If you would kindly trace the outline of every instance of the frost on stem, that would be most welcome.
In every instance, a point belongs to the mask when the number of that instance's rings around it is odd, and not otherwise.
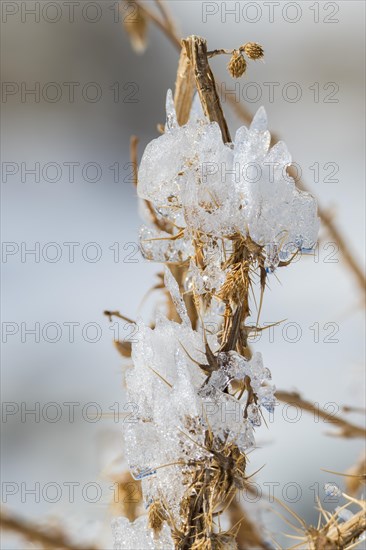
[[[262,295],[268,272],[288,262],[298,250],[311,248],[317,239],[318,222],[314,197],[296,189],[294,182],[285,172],[292,159],[284,143],[280,142],[271,149],[266,114],[263,108],[259,109],[250,127],[238,129],[233,143],[224,143],[219,125],[206,119],[197,97],[193,104],[188,122],[180,127],[178,123],[171,91],[167,95],[167,119],[164,134],[147,145],[142,158],[138,176],[138,196],[150,204],[145,225],[140,234],[142,252],[147,259],[167,264],[163,281],[179,316],[177,323],[159,312],[152,329],[140,322],[137,341],[132,346],[133,368],[126,372],[127,398],[138,406],[135,421],[126,424],[124,433],[127,458],[133,478],[141,481],[147,515],[132,523],[123,518],[114,523],[115,550],[131,548],[197,549],[236,548],[235,529],[223,531],[217,518],[218,510],[225,510],[238,489],[243,489],[247,483],[246,454],[255,444],[255,430],[261,426],[264,410],[273,412],[276,402],[269,369],[264,366],[261,353],[249,350],[248,337],[262,328],[247,323],[250,313],[249,294],[253,277],[258,274]],[[188,294],[192,295],[199,322],[193,330],[184,298]],[[186,266],[186,281],[176,281],[173,266]],[[149,223],[148,214],[153,214],[153,224]]]

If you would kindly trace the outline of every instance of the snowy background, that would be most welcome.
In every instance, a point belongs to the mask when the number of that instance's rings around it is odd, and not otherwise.
[[[93,423],[88,416],[123,408],[126,403],[121,382],[121,359],[113,346],[114,329],[103,315],[103,309],[118,309],[133,320],[140,314],[148,320],[160,296],[156,294],[141,302],[154,282],[158,267],[142,260],[136,245],[139,223],[136,193],[130,181],[129,140],[131,133],[140,137],[140,155],[147,142],[157,135],[156,124],[163,122],[166,88],[174,86],[178,53],[156,28],[149,28],[149,48],[142,57],[134,54],[120,22],[114,22],[114,2],[75,2],[73,23],[64,2],[52,2],[37,22],[31,13],[21,11],[21,2],[3,2],[1,50],[3,87],[2,110],[2,379],[3,421],[2,504],[26,517],[61,516],[63,524],[88,526],[89,520],[101,521],[106,548],[110,548],[109,504],[114,492],[103,474],[120,443],[121,424],[106,416]],[[207,37],[209,48],[234,48],[249,40],[263,44],[266,63],[249,63],[247,76],[240,80],[236,92],[244,97],[251,113],[264,104],[271,128],[284,138],[295,161],[301,166],[304,181],[333,214],[360,262],[364,260],[364,4],[360,2],[207,2],[174,0],[168,3],[183,35],[198,34]],[[317,258],[306,258],[271,277],[262,315],[263,323],[286,319],[287,329],[275,328],[273,343],[265,333],[254,349],[261,351],[279,389],[298,390],[331,413],[343,405],[364,406],[364,318],[361,293],[352,274],[343,265],[338,251],[323,231]],[[315,522],[314,491],[323,497],[323,483],[335,478],[319,469],[345,471],[362,455],[362,442],[328,437],[332,427],[304,413],[295,423],[291,412],[280,406],[273,422],[256,433],[260,448],[251,454],[250,472],[266,464],[255,480],[260,484],[275,483],[274,495],[282,500],[288,483],[299,483],[302,497],[292,505],[308,522]],[[234,83],[225,70],[227,58],[217,57],[211,64],[216,75],[232,90]],[[265,505],[255,508],[275,532],[287,529]],[[20,549],[24,543],[9,536],[3,538],[3,550]],[[241,124],[228,105],[223,104],[232,132]],[[75,402],[75,421],[70,420],[70,402]],[[24,92],[39,85],[39,97]],[[75,483],[75,499],[68,498],[71,483]],[[24,412],[39,407],[40,418]],[[237,6],[237,16],[224,12]],[[288,485],[288,498],[297,497]],[[36,327],[39,337],[26,331]],[[24,254],[33,248],[40,255]],[[361,423],[360,414],[349,418]],[[120,338],[128,336],[121,325]],[[27,9],[37,3],[25,2]]]

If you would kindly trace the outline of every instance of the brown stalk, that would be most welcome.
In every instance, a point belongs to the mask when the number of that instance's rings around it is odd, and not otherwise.
[[[58,529],[54,529],[54,533],[44,531],[41,527],[30,522],[19,518],[7,512],[2,511],[0,516],[1,528],[2,529],[16,533],[29,541],[39,544],[46,549],[79,550],[97,550],[97,547],[88,545],[88,547],[84,547],[79,545],[74,544],[68,539],[67,535],[62,532]]]
[[[238,545],[239,550],[249,550],[254,548],[260,550],[267,550],[270,548],[266,542],[262,538],[260,532],[256,527],[254,523],[250,521],[247,514],[243,516],[243,509],[235,498],[234,498],[228,510],[231,523],[233,525],[239,524],[239,528],[237,532],[236,540]]]
[[[138,158],[137,151],[139,140],[137,136],[133,135],[130,138],[130,157],[133,169],[133,183],[136,188],[138,181]]]
[[[194,80],[194,76],[191,62],[187,54],[186,48],[182,47],[179,60],[175,88],[174,100],[178,124],[181,126],[187,123],[189,116],[195,89]]]
[[[291,392],[278,390],[276,393],[276,397],[281,401],[300,407],[302,410],[316,414],[320,418],[324,419],[331,424],[338,426],[341,430],[339,436],[347,438],[355,438],[360,437],[364,438],[366,435],[366,430],[363,428],[355,425],[340,417],[335,416],[331,416],[326,412],[315,406],[313,403],[302,398],[300,394],[296,392]]]
[[[141,3],[140,1],[134,0],[133,4],[136,4],[141,12],[144,16],[152,21],[167,37],[176,48],[180,49],[180,40],[175,30],[172,21],[167,25],[165,18],[162,21],[153,11],[146,7],[146,5]]]
[[[123,320],[129,323],[134,324],[136,322],[127,317],[123,315],[118,311],[110,311],[106,310],[103,314],[110,318],[109,319],[111,322],[113,316]]]
[[[219,97],[217,93],[216,85],[214,77],[208,62],[207,51],[207,42],[203,38],[193,35],[183,41],[188,57],[192,64],[198,92],[204,112],[211,122],[217,122],[221,130],[222,136],[224,143],[230,143],[231,139],[227,123],[224,116]]]
[[[361,488],[365,485],[366,479],[366,455],[363,455],[359,461],[352,467],[347,471],[346,476],[346,487],[347,493],[352,496],[356,495]]]

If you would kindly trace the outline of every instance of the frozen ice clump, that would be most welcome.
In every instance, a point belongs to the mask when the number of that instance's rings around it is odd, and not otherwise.
[[[236,444],[242,453],[254,445],[254,428],[260,425],[260,407],[271,408],[274,402],[274,387],[265,385],[270,377],[269,370],[264,367],[261,355],[255,352],[251,360],[247,360],[235,351],[218,352],[219,344],[215,335],[206,334],[207,344],[202,329],[193,331],[176,282],[167,268],[165,274],[166,283],[182,319],[182,323],[172,322],[160,314],[153,330],[142,323],[138,324],[137,341],[132,346],[133,368],[126,373],[126,382],[129,403],[134,405],[134,414],[124,424],[126,456],[133,477],[142,481],[145,505],[161,499],[168,507],[178,524],[180,520],[180,505],[187,490],[187,473],[194,463],[206,460],[211,455],[206,446],[205,434],[209,428],[220,450],[224,442]],[[227,391],[234,380],[250,383],[255,402],[249,407],[249,391],[245,391],[239,400]],[[199,365],[207,364],[206,345],[210,347],[217,360],[217,367],[209,375]]]
[[[294,180],[288,176],[286,169],[291,163],[291,156],[285,144],[280,141],[270,149],[270,134],[267,128],[267,117],[263,106],[259,109],[249,128],[243,127],[238,129],[233,144],[223,144],[220,128],[215,122],[211,123],[199,110],[196,101],[188,123],[180,127],[177,122],[170,90],[167,96],[167,121],[165,133],[147,145],[140,164],[138,182],[138,195],[151,202],[158,213],[167,220],[188,231],[188,239],[196,230],[215,237],[227,237],[238,232],[244,236],[249,235],[257,243],[264,246],[268,254],[271,246],[272,253],[269,263],[274,269],[280,261],[288,260],[296,250],[312,248],[316,242],[319,225],[316,202],[311,195],[296,188]],[[182,245],[178,239],[171,245],[176,247],[176,256],[182,255]],[[172,251],[166,253],[165,249],[154,254],[158,261],[167,254],[175,257]]]
[[[160,533],[156,534],[148,526],[147,516],[141,516],[133,522],[124,517],[115,518],[112,522],[112,531],[114,543],[113,550],[135,550],[139,549],[164,550],[174,550],[174,544],[171,536],[169,527],[164,524]]]
[[[145,225],[140,228],[140,246],[142,254],[145,259],[157,262],[181,263],[187,260],[193,253],[193,250],[190,239],[184,238],[174,239],[174,236],[167,233]]]

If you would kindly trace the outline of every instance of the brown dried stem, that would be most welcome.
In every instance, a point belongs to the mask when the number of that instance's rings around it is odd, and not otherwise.
[[[166,3],[162,0],[155,0],[155,2],[164,20],[167,27],[171,29],[172,35],[177,36],[177,31],[175,27],[175,24],[167,8]]]
[[[167,37],[176,48],[180,49],[180,39],[177,34],[172,23],[167,24],[165,18],[163,20],[158,17],[153,11],[146,7],[146,5],[141,3],[140,1],[134,0],[134,4],[136,4],[144,16],[152,21]]]
[[[106,310],[103,314],[110,318],[109,319],[111,322],[113,316],[121,319],[127,322],[128,323],[135,324],[135,321],[134,321],[127,317],[123,315],[118,311],[112,311]]]
[[[365,485],[366,481],[366,455],[363,455],[359,461],[346,472],[346,492],[352,496],[356,495],[361,488]]]
[[[337,416],[331,416],[325,411],[314,405],[313,403],[302,398],[300,394],[296,392],[291,392],[278,390],[276,392],[276,396],[279,400],[298,407],[305,411],[313,413],[318,417],[323,419],[328,422],[337,426],[341,429],[338,435],[347,438],[356,438],[360,437],[365,438],[366,434],[366,430],[359,426],[357,426],[342,418]]]
[[[46,549],[79,550],[97,550],[97,547],[88,545],[88,547],[84,547],[79,545],[73,544],[69,539],[67,535],[59,530],[54,529],[55,533],[47,532],[39,526],[19,518],[13,515],[8,512],[2,511],[0,517],[1,525],[1,529],[14,532],[31,542],[39,544]]]
[[[204,112],[211,122],[217,122],[221,130],[222,136],[224,143],[230,143],[231,139],[227,123],[224,116],[219,97],[217,93],[215,80],[209,65],[207,55],[207,45],[206,40],[193,34],[183,41],[188,57],[192,64],[198,92]]]
[[[260,532],[255,525],[249,518],[248,514],[245,514],[243,509],[236,498],[234,498],[230,505],[228,511],[231,523],[233,525],[239,524],[239,528],[237,532],[236,539],[239,550],[249,550],[254,548],[260,550],[267,550],[271,547],[262,539]]]
[[[343,522],[339,522],[337,512],[330,514],[321,509],[322,515],[327,518],[327,522],[319,529],[311,527],[307,530],[307,537],[309,546],[309,550],[345,550],[348,548],[363,548],[357,544],[362,542],[359,538],[366,530],[366,513],[365,501],[353,499],[344,494],[343,496],[349,499],[349,503],[352,502],[359,505],[361,509],[347,520]]]
[[[137,151],[139,140],[137,136],[133,135],[130,138],[130,157],[133,169],[133,183],[136,188],[138,181],[138,160]]]
[[[193,96],[195,91],[194,78],[191,61],[188,57],[187,52],[185,47],[182,47],[178,67],[175,88],[174,100],[178,123],[180,126],[186,124],[188,120],[192,103]]]

